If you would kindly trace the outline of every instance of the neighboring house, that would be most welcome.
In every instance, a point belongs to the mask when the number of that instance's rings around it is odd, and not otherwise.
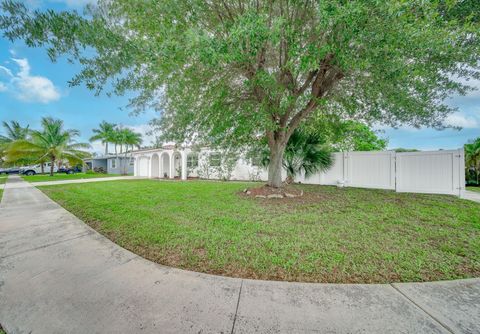
[[[96,170],[101,168],[108,174],[134,174],[134,159],[126,158],[122,156],[117,157],[113,155],[108,156],[102,156],[86,159],[84,161],[86,170]]]

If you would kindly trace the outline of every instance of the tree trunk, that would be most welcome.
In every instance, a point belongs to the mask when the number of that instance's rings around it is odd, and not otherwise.
[[[123,161],[123,166],[122,171],[123,169],[123,175],[127,175],[128,173],[128,169],[130,164],[130,160],[126,158],[128,158],[128,146],[127,144],[125,149]]]
[[[54,174],[55,159],[53,157],[51,160],[50,172],[50,176],[53,176]]]
[[[105,142],[105,156],[109,155],[108,154],[108,142]]]
[[[285,149],[286,144],[282,144],[278,142],[270,146],[270,160],[268,168],[268,185],[272,187],[278,188],[282,186],[282,179],[283,161],[283,157]]]
[[[44,162],[41,162],[41,174],[44,174]]]

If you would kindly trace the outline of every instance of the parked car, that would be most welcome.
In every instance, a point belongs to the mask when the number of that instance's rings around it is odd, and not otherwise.
[[[42,169],[40,164],[36,164],[38,165],[25,166],[20,168],[19,173],[23,175],[31,176],[42,172]],[[44,163],[44,166],[43,171],[46,173],[50,172],[51,163],[50,162],[48,163]],[[58,170],[57,166],[54,166],[54,172],[57,172]]]
[[[3,174],[9,175],[10,174],[18,174],[20,172],[20,168],[18,167],[12,167],[10,168],[6,168],[0,169],[0,175]]]
[[[81,166],[69,167],[63,166],[57,169],[59,170],[56,172],[61,173],[72,174],[80,172],[82,172],[82,170]]]

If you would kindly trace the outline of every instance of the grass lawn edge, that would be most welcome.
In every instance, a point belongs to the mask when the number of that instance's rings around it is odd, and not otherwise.
[[[118,220],[124,222],[135,218],[128,215],[129,209],[129,204],[125,203],[119,203],[117,207],[111,209],[105,214],[94,213],[95,210],[90,207],[80,207],[86,202],[81,201],[80,206],[73,204],[64,198],[58,197],[52,194],[68,194],[68,190],[60,190],[64,186],[41,186],[40,189],[58,203],[99,232],[114,242],[127,249],[149,260],[168,266],[185,270],[225,276],[252,279],[289,281],[306,282],[333,283],[388,283],[448,280],[463,278],[474,278],[480,276],[480,257],[478,253],[472,253],[474,258],[471,259],[470,263],[476,275],[461,273],[457,273],[448,266],[448,262],[442,263],[438,267],[426,268],[427,272],[411,273],[407,275],[405,272],[398,273],[397,279],[391,274],[383,277],[384,273],[375,274],[375,265],[364,272],[359,277],[351,276],[352,272],[348,273],[340,273],[340,278],[331,277],[332,270],[345,270],[345,267],[333,266],[331,264],[322,272],[318,272],[312,276],[307,271],[313,269],[309,267],[308,261],[302,261],[302,268],[299,272],[295,267],[295,263],[289,263],[295,256],[291,257],[289,253],[294,253],[295,243],[293,241],[293,248],[289,249],[280,247],[282,240],[273,245],[274,249],[272,257],[279,256],[278,260],[272,259],[268,260],[261,254],[256,254],[261,258],[256,269],[271,266],[267,272],[256,272],[249,267],[249,261],[255,262],[259,260],[248,249],[257,247],[257,251],[261,251],[264,253],[265,249],[254,244],[259,240],[265,241],[263,237],[268,236],[268,233],[275,233],[275,237],[282,239],[281,233],[277,230],[271,231],[267,231],[260,229],[255,231],[260,237],[247,233],[241,237],[247,236],[247,242],[253,242],[253,245],[244,245],[238,244],[246,254],[247,261],[242,261],[237,257],[233,257],[234,262],[239,266],[240,270],[236,271],[232,269],[232,264],[227,263],[232,260],[226,253],[234,248],[228,248],[228,242],[232,242],[232,240],[239,240],[235,234],[235,229],[223,226],[219,228],[216,224],[237,224],[229,214],[221,219],[225,220],[216,222],[214,226],[208,227],[223,233],[219,240],[220,245],[226,246],[228,250],[222,251],[222,247],[212,244],[203,244],[198,239],[205,241],[209,238],[215,238],[215,235],[203,235],[198,231],[185,231],[187,239],[191,237],[189,233],[197,233],[198,238],[190,240],[192,247],[189,249],[174,243],[174,248],[181,251],[182,259],[175,259],[173,253],[165,250],[173,244],[158,242],[155,238],[159,236],[151,232],[159,227],[151,224],[146,230],[144,225],[137,233],[129,229],[133,226],[121,225],[112,228],[112,221]],[[178,224],[182,225],[188,223],[185,219],[199,216],[194,214],[193,216],[187,215],[179,211],[165,210],[159,215],[160,209],[152,211],[147,202],[146,206],[139,203],[130,203],[135,210],[139,210],[141,218],[139,223],[146,224],[153,219],[157,219],[161,218],[169,221],[168,226],[160,227],[168,229],[174,227]],[[470,208],[476,204],[467,203],[462,200],[450,196],[436,195],[415,195],[414,198],[423,200],[428,199],[437,199],[442,206],[448,205],[452,202],[457,203],[462,203],[466,207]],[[351,191],[365,195],[365,193],[379,193],[386,196],[391,200],[399,200],[410,194],[400,195],[394,192],[390,192],[360,189],[354,190],[350,188]],[[83,194],[90,193],[94,193],[99,190],[98,186],[88,186],[95,188],[97,191],[88,190],[78,185],[72,185],[68,188],[75,190],[71,195],[70,200],[82,198]],[[176,182],[157,182],[150,180],[142,180],[150,185],[147,190],[153,189],[158,191],[167,184],[167,190],[173,186],[183,184]],[[445,245],[441,245],[446,249],[442,250],[446,255],[450,252],[459,253],[461,257],[456,257],[455,262],[466,255],[461,253],[465,251],[461,249],[454,249],[459,245],[449,244],[454,238]],[[367,258],[353,264],[363,263],[364,266],[369,260],[374,261],[378,260],[372,250],[367,247],[365,254]],[[117,183],[122,184],[121,188],[125,188],[126,182],[130,182],[129,185],[137,184],[138,181],[111,181],[107,188],[115,188]],[[422,249],[413,250],[419,252],[418,259],[424,261],[429,260],[429,250]],[[345,260],[340,253],[331,252],[329,256],[333,258],[333,263],[338,264]],[[234,197],[235,202],[243,202],[244,199],[239,198],[237,194],[245,185],[239,182],[234,188],[238,191],[234,193]],[[213,255],[225,256],[225,260],[209,262],[213,260],[207,256],[213,246]],[[142,196],[138,193],[141,189],[134,189],[128,193],[134,198],[147,197],[151,194],[148,192]],[[428,270],[434,270],[442,267],[444,266],[445,273],[429,276]],[[452,232],[445,228],[445,231],[439,235],[435,235],[433,239],[435,242]],[[388,261],[395,261],[389,257],[393,256],[391,251],[384,254],[388,265]],[[233,235],[231,240],[226,243],[222,238],[229,233]],[[102,200],[99,198],[90,198],[90,202],[102,204]],[[435,249],[433,258],[441,261],[438,250]],[[105,203],[113,203],[118,197],[112,196],[116,198],[108,199]],[[253,200],[247,200],[247,202],[254,202],[256,206],[263,201]],[[435,216],[440,218],[446,214],[440,212],[436,212]],[[173,234],[175,241],[182,233],[176,234],[177,230]],[[217,203],[220,207],[220,212],[224,212],[229,211]],[[115,194],[115,191],[107,189],[105,191],[111,194]],[[404,257],[408,256],[410,253],[406,252],[399,255]],[[300,246],[313,247],[309,243]],[[293,216],[287,214],[287,218],[294,219]],[[271,261],[276,262],[272,271],[272,265]],[[302,270],[306,270],[307,274],[303,275]],[[219,207],[212,206],[213,211]],[[367,278],[369,272],[373,277]],[[183,188],[183,196],[187,189]],[[162,196],[159,196],[159,203],[161,202]],[[214,221],[219,217],[211,217]],[[200,215],[206,211],[200,210]],[[477,230],[476,234],[478,240],[479,235]],[[220,185],[229,183],[215,183]],[[330,249],[337,249],[329,245]],[[353,252],[349,256],[356,256]],[[446,217],[452,217],[454,216],[450,214]],[[209,182],[207,181],[195,181],[198,182]],[[419,218],[425,219],[424,215]],[[407,266],[409,271],[412,267]],[[464,210],[460,208],[459,213]],[[427,236],[421,235],[424,239]],[[212,205],[215,203],[210,203],[207,205]],[[477,203],[476,208],[480,208]],[[272,241],[267,239],[267,243]],[[371,242],[376,242],[373,238]],[[142,241],[138,242],[139,237]],[[150,241],[154,240],[153,245]],[[336,188],[327,188],[331,190]],[[174,217],[178,215],[183,217]],[[404,235],[402,241],[405,241]],[[120,213],[121,217],[117,217]],[[317,247],[316,251],[320,251]],[[158,253],[162,253],[161,257]],[[328,258],[328,262],[332,260]],[[446,223],[443,220],[442,224]],[[293,273],[288,271],[293,270]],[[142,242],[146,240],[149,242]],[[462,242],[466,240],[459,240]],[[281,208],[282,206],[276,207]]]

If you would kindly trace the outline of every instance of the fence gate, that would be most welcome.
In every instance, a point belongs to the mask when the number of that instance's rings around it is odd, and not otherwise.
[[[438,194],[449,194],[461,196],[464,189],[465,180],[464,161],[464,156],[463,149],[457,150],[423,152],[408,152],[396,154],[396,191],[401,192],[433,193]]]
[[[334,153],[335,163],[328,171],[320,173],[307,179],[298,179],[301,182],[331,185],[342,183],[346,186],[365,188],[390,189],[399,192],[430,193],[435,194],[448,194],[462,196],[465,189],[464,150],[458,150],[397,153],[393,151],[359,152]]]

